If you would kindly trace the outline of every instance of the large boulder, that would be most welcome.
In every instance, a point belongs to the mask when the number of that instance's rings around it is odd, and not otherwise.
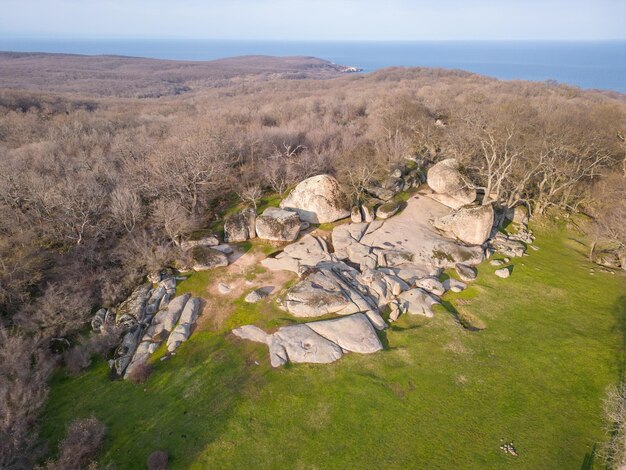
[[[381,350],[383,347],[372,325],[366,316],[362,312],[345,317],[329,320],[306,323],[311,329],[323,337],[338,345],[344,350],[359,353],[372,353]]]
[[[151,284],[147,283],[136,288],[126,300],[121,303],[117,309],[115,321],[116,325],[128,328],[142,320],[145,314],[145,307],[152,291]]]
[[[342,357],[343,353],[341,347],[318,334],[305,324],[282,327],[272,336],[272,342],[285,349],[289,361],[293,363],[330,363],[335,361]]]
[[[298,213],[273,207],[269,207],[262,214],[256,218],[256,233],[259,238],[273,241],[290,242],[296,239],[300,230],[301,221]]]
[[[196,246],[188,252],[191,258],[193,271],[205,271],[219,267],[223,267],[229,264],[228,259],[226,254],[218,250],[213,249],[206,246]]]
[[[220,244],[219,238],[212,231],[208,229],[202,229],[192,232],[186,239],[181,242],[181,249],[188,250],[196,246],[215,246]]]
[[[484,205],[480,206],[464,206],[448,215],[435,220],[433,224],[435,227],[451,234],[463,242],[472,245],[482,245],[490,236],[494,222],[494,211],[492,205]]]
[[[398,297],[402,310],[406,311],[410,314],[415,315],[422,315],[428,317],[433,317],[434,315],[432,310],[432,306],[440,302],[433,296],[423,289],[419,288],[415,288],[404,292]]]
[[[477,197],[475,189],[471,189],[466,179],[459,170],[459,162],[455,159],[446,159],[436,164],[429,169],[427,175],[427,184],[435,193],[446,196],[462,205],[471,204]],[[445,205],[455,206],[454,202]]]
[[[290,209],[298,213],[301,220],[315,224],[331,222],[351,216],[350,215],[350,208],[348,199],[341,189],[337,180],[333,177],[329,175],[318,175],[300,182],[288,196],[280,204],[280,208]]]
[[[256,211],[252,208],[247,208],[240,212],[226,219],[224,223],[224,238],[227,243],[236,243],[245,241],[256,237]]]

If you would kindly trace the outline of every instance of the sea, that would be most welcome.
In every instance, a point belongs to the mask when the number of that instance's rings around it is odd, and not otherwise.
[[[520,79],[536,81],[550,80],[577,86],[584,89],[603,89],[626,93],[626,41],[413,41],[409,42],[389,41],[264,41],[148,39],[44,39],[0,37],[0,51],[67,53],[94,55],[116,55],[164,59],[202,61],[246,55],[299,56],[312,56],[328,60],[338,64],[357,67],[367,72],[391,66],[418,66],[460,69],[502,79]]]

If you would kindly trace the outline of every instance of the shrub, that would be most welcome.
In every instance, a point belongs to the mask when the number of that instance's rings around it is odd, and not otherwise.
[[[133,366],[129,374],[129,380],[134,384],[141,384],[146,382],[152,372],[152,366],[146,363],[140,363]]]
[[[77,345],[66,352],[64,356],[65,363],[68,370],[70,374],[74,375],[78,374],[84,370],[89,366],[91,362],[90,358],[90,354],[87,348],[83,345]]]
[[[147,461],[148,467],[149,470],[167,470],[168,466],[168,453],[164,451],[157,450],[150,454]]]
[[[101,447],[103,443],[107,428],[104,424],[94,417],[84,419],[78,419],[72,422],[68,427],[67,436],[59,445],[59,456],[57,461],[49,461],[46,465],[46,470],[82,470],[86,468],[92,468],[94,465],[94,459]]]

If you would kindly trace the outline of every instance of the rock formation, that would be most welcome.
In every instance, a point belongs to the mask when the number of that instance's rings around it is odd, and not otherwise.
[[[459,169],[459,162],[455,159],[446,159],[434,165],[428,170],[427,177],[428,186],[436,193],[432,197],[442,203],[452,208],[457,209],[465,205],[470,204],[475,201],[477,195],[475,189],[472,189],[468,181],[462,174]]]
[[[272,241],[287,242],[293,241],[297,238],[301,225],[301,220],[296,212],[270,207],[265,210],[262,215],[256,217],[256,233],[259,238]]]
[[[319,175],[307,179],[299,183],[288,196],[281,202],[280,207],[285,209],[289,209],[297,212],[301,220],[316,224],[333,222],[350,216],[350,209],[349,202],[336,179],[329,175]]]

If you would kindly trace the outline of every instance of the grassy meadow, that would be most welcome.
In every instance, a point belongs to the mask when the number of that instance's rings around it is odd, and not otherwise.
[[[101,463],[120,469],[145,468],[147,456],[156,449],[168,450],[172,469],[239,468],[357,469],[374,468],[523,468],[544,469],[593,467],[594,446],[603,440],[601,404],[607,386],[618,381],[622,373],[626,327],[626,283],[623,275],[604,272],[586,261],[585,248],[565,229],[536,227],[538,251],[528,250],[529,256],[514,260],[510,279],[498,279],[488,261],[479,266],[479,279],[461,294],[447,294],[443,299],[482,331],[469,331],[461,326],[454,315],[439,307],[433,320],[405,315],[382,335],[386,350],[370,356],[351,354],[331,365],[294,365],[272,370],[266,346],[241,341],[228,334],[231,328],[248,322],[270,329],[295,321],[270,302],[250,305],[235,299],[234,312],[220,327],[201,327],[171,358],[161,361],[163,350],[154,355],[155,371],[143,386],[108,379],[108,366],[100,360],[77,378],[60,373],[53,379],[48,406],[42,419],[44,435],[54,448],[70,419],[94,415],[109,427]],[[197,273],[178,287],[200,295],[219,276]],[[500,450],[501,444],[512,442],[519,455],[515,457]]]

